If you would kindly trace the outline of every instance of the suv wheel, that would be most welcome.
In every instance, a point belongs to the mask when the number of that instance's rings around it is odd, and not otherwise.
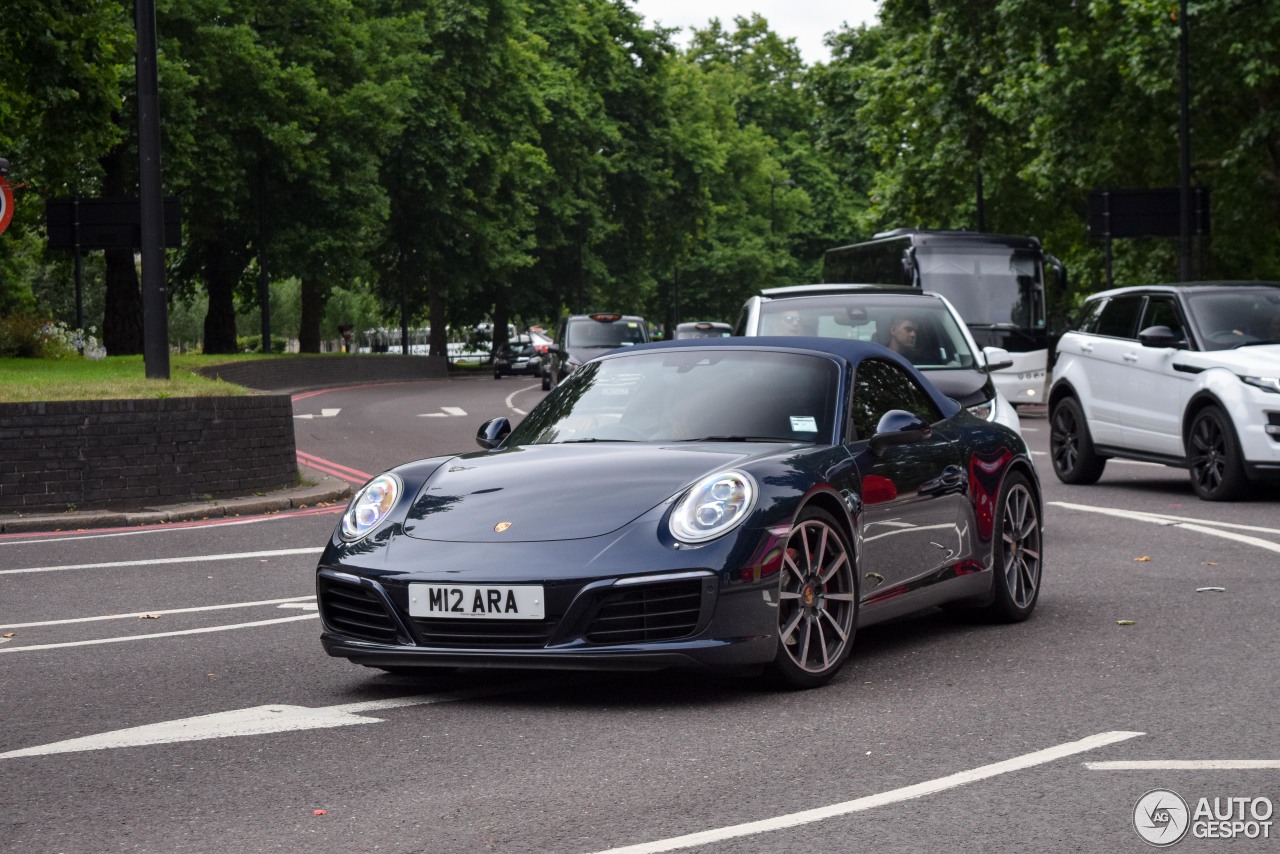
[[[1239,447],[1230,421],[1219,408],[1210,405],[1195,415],[1188,436],[1188,461],[1193,489],[1201,499],[1213,501],[1230,501],[1241,496],[1247,484]]]
[[[1085,485],[1095,483],[1102,475],[1107,459],[1096,454],[1081,407],[1075,398],[1065,396],[1054,405],[1050,419],[1051,430],[1050,443],[1052,463],[1055,474],[1064,483]]]

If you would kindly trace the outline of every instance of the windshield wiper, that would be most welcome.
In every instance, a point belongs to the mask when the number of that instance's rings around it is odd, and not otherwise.
[[[782,437],[770,436],[726,435],[711,435],[692,439],[676,440],[683,442],[779,442],[791,443],[798,441],[808,441]]]
[[[571,439],[554,442],[553,444],[593,443],[601,442],[620,443],[631,443],[638,440],[614,438],[596,438],[591,438]]]

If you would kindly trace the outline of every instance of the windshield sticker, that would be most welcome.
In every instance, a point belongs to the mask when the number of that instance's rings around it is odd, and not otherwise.
[[[818,429],[815,417],[810,416],[790,416],[791,429],[796,432],[817,432]]]

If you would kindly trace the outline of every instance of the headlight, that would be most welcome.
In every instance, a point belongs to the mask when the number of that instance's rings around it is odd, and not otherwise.
[[[704,542],[722,535],[743,521],[753,508],[757,492],[755,481],[745,473],[737,471],[725,471],[706,477],[693,486],[675,506],[670,519],[670,530],[677,540],[690,543]]]
[[[1280,393],[1280,377],[1248,376],[1241,376],[1242,381],[1246,383],[1272,393]]]
[[[349,542],[362,538],[375,528],[386,518],[398,501],[403,488],[400,479],[394,474],[386,473],[377,476],[362,488],[352,499],[342,518],[340,529],[342,539]]]
[[[996,402],[994,397],[985,402],[977,405],[966,407],[969,412],[982,420],[989,421],[994,418],[996,410]]]

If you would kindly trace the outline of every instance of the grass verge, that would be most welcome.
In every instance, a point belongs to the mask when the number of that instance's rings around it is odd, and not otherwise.
[[[151,399],[176,397],[237,396],[251,394],[250,390],[224,381],[208,379],[194,372],[197,367],[274,357],[257,354],[218,355],[183,354],[170,356],[170,379],[164,380],[146,378],[143,355],[109,356],[100,360],[73,358],[57,360],[42,359],[0,358],[0,402],[21,402],[111,399]]]

